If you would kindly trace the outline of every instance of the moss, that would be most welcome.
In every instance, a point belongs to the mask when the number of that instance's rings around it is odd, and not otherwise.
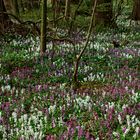
[[[106,85],[102,82],[98,81],[88,81],[86,82],[82,82],[81,84],[81,88],[86,88],[95,89],[99,89],[104,87]]]
[[[85,82],[72,82],[66,85],[66,86],[70,87],[71,85],[71,88],[76,89],[101,89],[106,86],[105,85],[103,82],[99,81],[87,81]]]

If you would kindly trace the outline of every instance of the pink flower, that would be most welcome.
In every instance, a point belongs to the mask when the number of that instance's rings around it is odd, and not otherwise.
[[[79,126],[77,126],[78,132],[78,138],[81,138],[83,134],[83,129]]]
[[[87,130],[86,135],[86,139],[89,139],[90,135],[90,134]]]
[[[52,127],[54,128],[56,126],[55,121],[53,118],[52,123]]]

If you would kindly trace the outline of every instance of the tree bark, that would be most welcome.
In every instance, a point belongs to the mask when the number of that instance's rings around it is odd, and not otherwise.
[[[17,17],[19,15],[19,11],[18,2],[17,0],[13,0],[14,9],[14,13]]]
[[[112,2],[112,0],[98,0],[97,3],[97,7],[95,13],[95,25],[111,26],[113,25],[111,24],[115,24],[112,22],[113,17]]]
[[[0,13],[1,11],[0,18],[0,23],[1,23],[8,19],[8,16],[3,14],[2,12],[6,12],[6,7],[5,9],[4,1],[2,0],[0,0]]]
[[[74,84],[76,84],[77,86],[78,82],[78,71],[80,60],[86,49],[88,45],[92,30],[93,26],[93,23],[95,11],[97,3],[98,0],[95,0],[94,5],[92,11],[91,19],[88,31],[86,40],[84,46],[84,47],[81,51],[79,55],[78,55],[74,65],[74,71],[73,80]]]
[[[70,0],[66,0],[65,7],[65,19],[68,20],[70,16],[70,10],[71,12],[70,5],[71,1]]]
[[[3,0],[3,1],[5,8],[6,12],[11,14],[8,15],[9,20],[13,22],[14,23],[16,23],[15,19],[13,18],[14,17],[9,15],[12,14],[14,15],[14,5],[12,0]],[[5,14],[4,15],[5,17]]]
[[[139,21],[140,19],[140,0],[134,0],[134,2],[132,14],[132,20]]]
[[[42,4],[41,7],[42,5],[41,18],[41,39],[40,44],[41,42],[40,47],[41,56],[46,50],[46,32],[47,20],[46,22],[47,18],[46,15],[47,17],[47,0],[42,0]]]

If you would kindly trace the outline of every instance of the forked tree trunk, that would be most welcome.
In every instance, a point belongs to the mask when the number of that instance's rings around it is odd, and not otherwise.
[[[79,65],[81,58],[85,51],[88,45],[92,30],[93,26],[94,16],[97,3],[98,0],[95,0],[92,11],[91,19],[88,31],[86,40],[83,48],[80,53],[77,57],[74,65],[74,69],[73,80],[74,86],[77,86],[79,84],[78,79],[78,73]]]

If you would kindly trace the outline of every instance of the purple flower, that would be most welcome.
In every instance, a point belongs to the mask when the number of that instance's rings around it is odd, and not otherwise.
[[[88,139],[90,138],[90,134],[87,130],[86,134],[85,138],[86,136],[86,139]]]
[[[126,127],[123,127],[122,130],[124,134],[126,130]]]
[[[0,118],[0,124],[4,123],[3,122],[3,118],[1,116]]]
[[[52,119],[52,127],[54,128],[56,126],[55,121],[56,120]]]
[[[77,126],[78,132],[78,138],[81,138],[83,134],[83,129],[79,126]]]

